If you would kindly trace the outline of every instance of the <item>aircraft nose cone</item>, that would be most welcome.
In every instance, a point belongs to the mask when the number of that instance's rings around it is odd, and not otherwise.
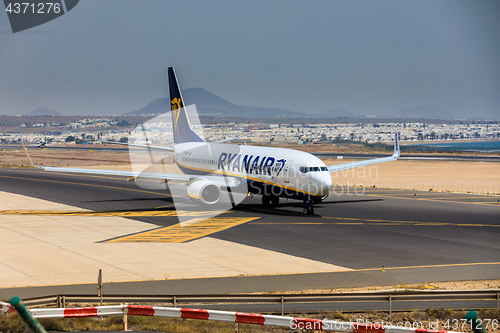
[[[329,194],[330,189],[332,184],[330,173],[323,173],[323,172],[318,174],[317,180],[319,187],[318,191],[318,195],[323,196]]]
[[[331,173],[325,173],[325,175],[322,184],[322,195],[326,195],[329,194],[332,184],[332,180],[330,174]]]

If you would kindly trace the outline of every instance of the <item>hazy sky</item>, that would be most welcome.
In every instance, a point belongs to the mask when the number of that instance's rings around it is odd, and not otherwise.
[[[12,115],[28,113],[40,106],[56,109],[64,114],[120,114],[141,108],[156,98],[168,96],[167,67],[174,66],[182,88],[201,87],[236,104],[252,106],[280,107],[294,111],[320,113],[328,109],[343,108],[357,114],[373,115],[392,114],[408,106],[437,105],[462,117],[479,117],[500,118],[500,1],[496,0],[341,1],[255,1],[81,0],[73,10],[55,20],[23,32],[12,34],[5,11],[0,14],[0,114]]]

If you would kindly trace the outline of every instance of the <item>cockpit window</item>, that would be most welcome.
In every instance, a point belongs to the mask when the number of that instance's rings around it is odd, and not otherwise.
[[[318,167],[309,167],[301,166],[299,169],[299,170],[301,173],[314,172],[324,171],[328,171],[327,167],[326,166]]]

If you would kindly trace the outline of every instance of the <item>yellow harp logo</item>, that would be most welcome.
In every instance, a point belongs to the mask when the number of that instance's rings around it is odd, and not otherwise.
[[[177,128],[177,124],[179,117],[180,113],[181,101],[180,99],[176,97],[171,102],[171,109],[173,114],[174,128]]]

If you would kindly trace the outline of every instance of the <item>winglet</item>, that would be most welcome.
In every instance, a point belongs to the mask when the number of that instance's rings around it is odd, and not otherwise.
[[[399,158],[400,156],[400,151],[399,138],[399,134],[397,130],[396,131],[395,135],[394,148],[394,152],[392,156],[396,158]]]
[[[24,145],[23,141],[21,139],[21,143],[28,159],[32,167],[36,168],[40,168],[41,169],[42,167],[35,165],[32,161],[28,153],[27,149]]]

